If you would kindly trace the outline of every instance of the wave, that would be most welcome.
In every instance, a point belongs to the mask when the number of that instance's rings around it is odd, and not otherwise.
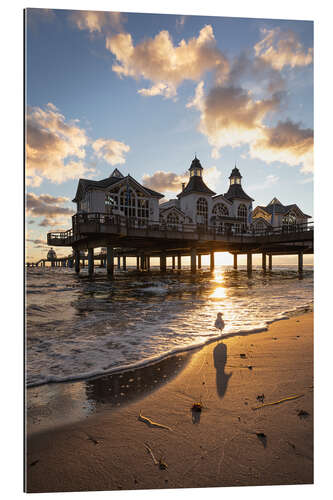
[[[242,329],[231,331],[227,333],[210,336],[205,340],[185,346],[180,346],[169,350],[162,354],[145,358],[145,359],[122,365],[104,368],[97,368],[92,370],[66,376],[58,375],[44,375],[42,379],[33,381],[27,383],[27,388],[35,387],[51,383],[62,383],[74,381],[91,379],[115,373],[121,373],[154,364],[159,362],[174,355],[198,349],[213,342],[238,336],[244,336],[261,333],[268,330],[270,324],[312,311],[313,311],[313,300],[306,304],[292,308],[277,314],[275,318],[264,322],[253,328],[247,329]]]

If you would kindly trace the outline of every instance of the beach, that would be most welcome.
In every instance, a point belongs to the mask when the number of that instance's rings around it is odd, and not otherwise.
[[[272,323],[266,332],[236,335],[209,343],[201,348],[171,357],[145,369],[133,370],[124,387],[122,404],[107,398],[107,377],[100,386],[97,381],[93,386],[95,402],[99,400],[98,409],[77,420],[66,421],[65,406],[61,425],[38,428],[38,414],[27,436],[26,492],[55,492],[97,490],[129,490],[140,489],[297,484],[311,484],[313,480],[313,313],[307,313]],[[140,390],[131,396],[130,385],[140,386]],[[201,411],[190,410],[195,402],[201,404]],[[143,376],[145,383],[140,385]]]

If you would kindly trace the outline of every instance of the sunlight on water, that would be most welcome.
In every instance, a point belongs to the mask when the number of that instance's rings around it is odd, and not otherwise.
[[[97,268],[95,278],[90,280],[85,267],[78,278],[70,268],[28,268],[27,273],[27,332],[26,337],[27,359],[27,381],[29,385],[87,377],[161,358],[169,354],[203,344],[221,335],[215,327],[215,320],[218,312],[222,312],[225,323],[223,334],[233,333],[261,328],[278,318],[286,311],[303,308],[313,301],[313,269],[305,271],[300,280],[296,268],[276,267],[272,273],[263,273],[259,268],[249,277],[245,268],[234,271],[230,266],[217,266],[213,274],[206,266],[194,277],[189,271],[161,273],[116,272],[115,280],[108,280],[104,270]]]
[[[221,287],[217,287],[214,291],[210,296],[210,298],[219,299],[221,299],[225,297],[226,295],[226,291],[225,289]]]

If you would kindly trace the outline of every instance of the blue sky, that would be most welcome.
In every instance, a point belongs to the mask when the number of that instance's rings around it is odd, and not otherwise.
[[[71,200],[75,194],[78,177],[97,179],[106,178],[115,167],[169,196],[175,196],[195,153],[205,169],[207,184],[217,193],[227,191],[229,173],[236,162],[243,176],[243,187],[255,200],[255,204],[266,204],[276,195],[283,204],[297,203],[304,212],[312,215],[313,92],[313,23],[309,21],[293,21],[151,14],[98,14],[88,11],[76,11],[28,9],[26,34],[27,168],[28,258],[45,255],[45,235],[48,230],[70,228],[70,214],[75,210]]]

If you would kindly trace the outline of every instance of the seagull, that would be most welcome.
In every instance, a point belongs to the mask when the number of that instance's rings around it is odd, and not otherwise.
[[[215,323],[215,327],[221,331],[221,333],[225,325],[223,320],[222,317],[223,314],[220,312],[221,313],[217,313],[217,317]]]

